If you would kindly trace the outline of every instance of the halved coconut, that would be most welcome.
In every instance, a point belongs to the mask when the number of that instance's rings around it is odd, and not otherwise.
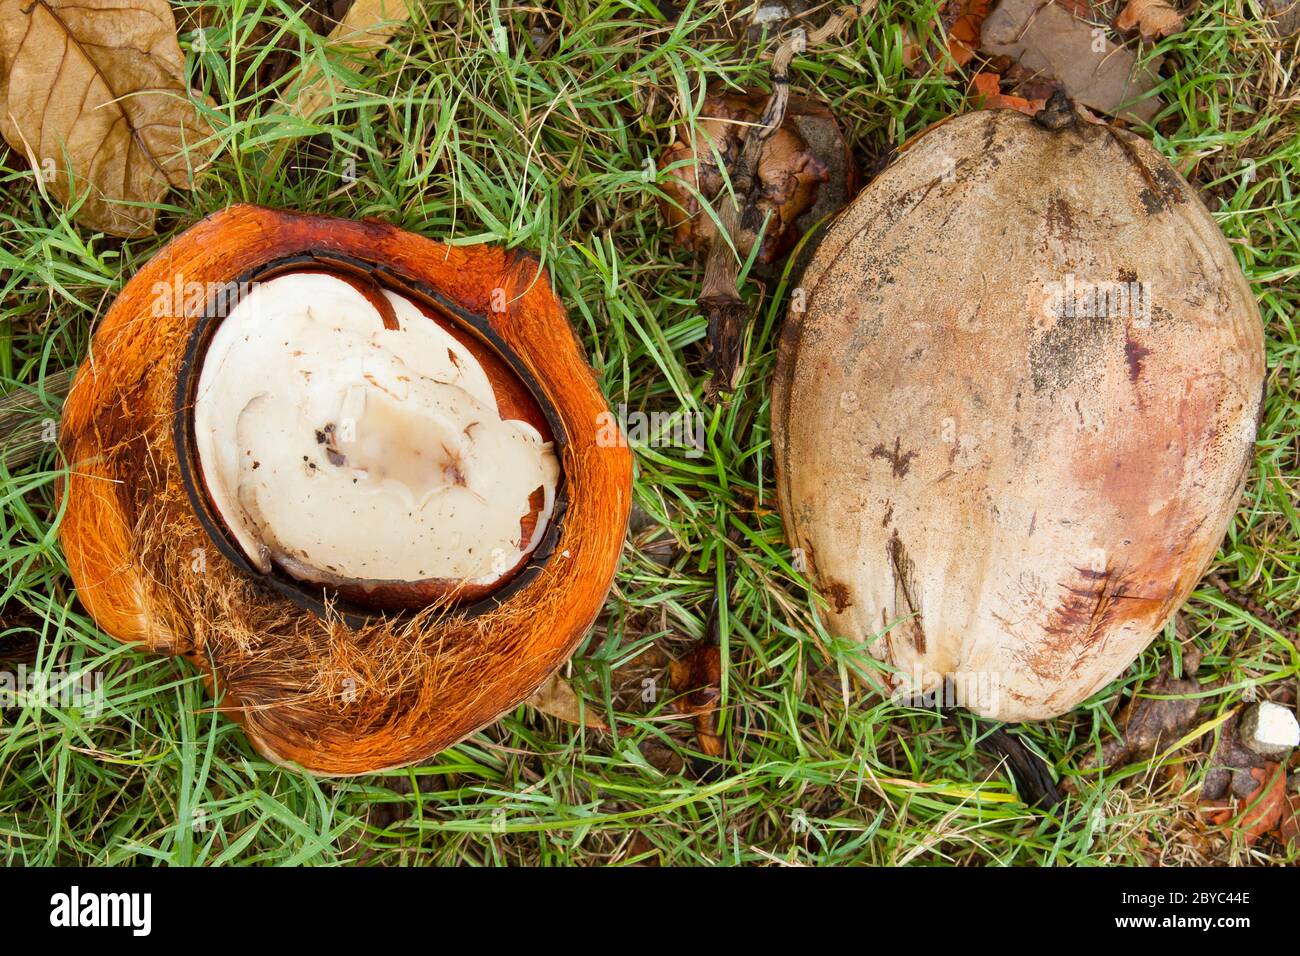
[[[1193,191],[1154,149],[1132,134],[1077,121],[1053,132],[1014,111],[962,115],[927,131],[866,189],[832,227],[805,274],[781,342],[773,398],[774,447],[780,503],[791,545],[801,549],[834,633],[866,643],[893,666],[888,689],[903,695],[955,689],[956,701],[982,715],[1009,720],[1047,718],[1069,710],[1117,678],[1164,625],[1204,574],[1232,517],[1252,458],[1264,373],[1261,324],[1253,297],[1228,245]]]
[[[603,605],[622,546],[630,500],[631,453],[596,425],[610,414],[542,267],[530,256],[487,246],[447,247],[380,222],[342,220],[236,205],[202,221],[171,241],[130,280],[103,319],[65,405],[59,441],[69,463],[59,534],[80,602],[108,635],[188,658],[206,674],[213,693],[263,755],[322,774],[362,773],[423,760],[520,704],[568,657]]]

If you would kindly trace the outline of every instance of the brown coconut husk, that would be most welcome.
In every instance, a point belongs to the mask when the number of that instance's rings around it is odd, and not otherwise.
[[[810,578],[826,600],[827,629],[863,643],[893,667],[886,692],[936,695],[955,682],[958,704],[985,718],[1008,721],[1046,719],[1065,713],[1116,679],[1163,628],[1204,575],[1234,515],[1251,466],[1265,375],[1262,323],[1250,288],[1227,242],[1191,187],[1152,146],[1129,132],[1065,118],[1059,103],[1036,119],[1011,110],[981,111],[949,119],[919,136],[840,214],[802,277],[808,305],[787,315],[772,384],[772,442],[779,504],[791,544],[804,550]],[[1076,307],[1075,277],[1083,287],[1122,288],[1132,298]]]

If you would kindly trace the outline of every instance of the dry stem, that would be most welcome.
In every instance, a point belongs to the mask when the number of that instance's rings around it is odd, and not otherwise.
[[[713,375],[705,393],[709,401],[716,401],[721,393],[734,390],[743,367],[745,334],[750,314],[736,287],[740,263],[735,250],[756,245],[765,226],[758,206],[757,171],[760,157],[768,140],[784,124],[789,97],[788,68],[794,54],[836,36],[851,22],[872,12],[878,0],[866,0],[858,6],[841,6],[820,28],[806,35],[801,28],[788,35],[774,55],[772,67],[773,87],[759,121],[747,136],[740,156],[730,174],[731,190],[725,191],[717,214],[721,227],[714,239],[705,263],[705,274],[699,301],[707,317]]]

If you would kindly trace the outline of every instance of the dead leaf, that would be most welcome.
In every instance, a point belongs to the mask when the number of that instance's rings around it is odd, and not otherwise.
[[[152,234],[157,210],[139,204],[159,202],[169,186],[190,188],[193,174],[207,163],[216,144],[204,141],[211,133],[184,86],[184,62],[176,36],[176,21],[166,0],[133,0],[129,6],[118,0],[0,0],[0,131],[15,150],[27,156],[38,174],[38,187],[65,203],[86,194],[75,216],[84,225],[123,237]]]
[[[936,17],[937,23],[928,28],[923,40],[918,40],[909,27],[904,26],[905,40],[903,52],[903,65],[915,74],[923,73],[927,67],[925,54],[929,51],[929,60],[938,60],[940,55],[939,37],[940,31],[947,36],[947,57],[943,61],[944,72],[950,74],[963,67],[973,59],[979,45],[981,26],[988,13],[992,0],[948,0],[939,7]]]
[[[330,33],[327,42],[331,48],[348,50],[352,55],[363,60],[376,59],[392,37],[411,16],[409,0],[356,0],[343,18]],[[296,117],[308,119],[337,96],[331,78],[316,68],[308,70],[297,87],[288,110]]]
[[[1067,9],[1040,0],[1002,0],[982,24],[981,50],[987,54],[1011,57],[1032,74],[1059,81],[1065,92],[1076,102],[1126,120],[1148,122],[1161,110],[1163,103],[1151,93],[1159,81],[1160,58],[1137,70],[1134,53],[1094,34],[1093,26],[1075,18]]]
[[[909,25],[903,24],[902,29],[903,35],[902,60],[904,67],[915,75],[924,72],[922,60],[924,49],[923,45],[917,41],[915,34]]]
[[[1147,758],[1176,742],[1195,720],[1202,699],[1194,695],[1204,690],[1195,679],[1171,679],[1171,661],[1166,658],[1157,677],[1126,704],[1117,717],[1116,724],[1121,736],[1103,744],[1100,760],[1084,760],[1085,765],[1117,766]],[[1198,659],[1187,656],[1184,662],[1189,673],[1194,673]]]
[[[990,0],[948,0],[940,12],[941,21],[947,27],[948,39],[948,50],[952,61],[946,69],[947,73],[966,65],[974,56],[979,43],[982,25],[989,12]]]
[[[1118,30],[1126,32],[1137,26],[1143,39],[1152,40],[1171,35],[1181,31],[1184,25],[1184,17],[1165,0],[1128,0],[1127,4],[1116,19],[1115,25]]]
[[[1036,114],[1046,106],[1046,99],[1028,99],[1022,96],[1003,94],[1000,89],[1000,77],[996,74],[981,71],[972,80],[972,96],[977,106],[986,109],[1014,109],[1032,116]]]
[[[1250,775],[1256,785],[1248,795],[1237,799],[1236,808],[1239,814],[1235,822],[1235,828],[1242,836],[1247,845],[1252,845],[1265,835],[1277,828],[1282,820],[1283,810],[1287,807],[1286,792],[1286,774],[1277,763],[1268,762],[1265,767],[1251,770]],[[1230,811],[1228,820],[1214,822],[1231,823],[1232,816]]]
[[[526,703],[530,706],[548,715],[570,723],[598,730],[609,730],[608,725],[595,708],[588,704],[584,705],[568,682],[558,672],[551,675]]]
[[[610,687],[613,706],[620,712],[633,713],[645,713],[653,708],[660,698],[663,674],[670,661],[668,655],[655,643],[648,646],[635,656],[610,672]]]
[[[721,668],[720,647],[706,639],[699,642],[687,656],[670,664],[670,685],[673,690],[682,695],[675,703],[675,709],[680,713],[694,717],[698,742],[701,750],[711,756],[723,756],[724,748],[722,739],[717,733],[717,711],[721,697]]]
[[[641,754],[652,767],[667,775],[676,775],[684,772],[686,765],[685,759],[673,748],[654,739],[642,742],[638,748]]]
[[[1002,83],[1005,88],[1028,100],[1041,100],[1045,103],[1057,92],[1065,92],[1060,83],[1053,78],[1043,76],[1024,69],[1020,64],[1014,63],[1002,73]]]
[[[1284,844],[1295,836],[1299,825],[1294,818],[1294,810],[1300,809],[1300,800],[1292,801],[1287,792],[1287,775],[1278,763],[1267,761],[1241,744],[1238,732],[1239,712],[1223,722],[1200,795],[1201,811],[1209,823],[1218,826],[1234,824],[1249,846],[1262,836],[1276,829],[1278,837]]]

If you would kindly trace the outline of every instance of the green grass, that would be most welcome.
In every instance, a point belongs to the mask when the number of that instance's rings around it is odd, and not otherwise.
[[[42,198],[23,159],[10,150],[0,161],[0,391],[43,392],[45,380],[84,358],[93,326],[124,282],[169,237],[205,214],[239,200],[353,217],[378,216],[440,240],[526,246],[542,255],[612,405],[706,416],[707,454],[693,459],[677,448],[638,449],[634,526],[605,614],[567,671],[589,705],[615,712],[619,736],[572,727],[523,707],[423,766],[341,782],[282,772],[254,754],[234,724],[213,714],[193,668],[122,648],[95,628],[75,599],[56,537],[57,455],[45,444],[36,460],[0,474],[0,641],[39,637],[37,669],[103,673],[105,709],[0,709],[0,856],[11,864],[666,863],[1080,864],[1286,861],[1276,842],[1249,847],[1196,821],[1194,803],[1205,760],[1190,747],[1104,774],[1077,770],[1106,736],[1115,705],[1142,688],[1183,640],[1203,651],[1202,728],[1239,703],[1244,692],[1294,692],[1298,661],[1293,629],[1280,633],[1207,583],[1126,676],[1066,717],[1019,731],[1071,787],[1067,801],[1050,815],[1026,807],[953,719],[869,698],[851,680],[868,659],[816,627],[809,595],[792,570],[772,495],[767,391],[785,286],[749,284],[756,316],[749,369],[734,402],[713,411],[702,401],[705,323],[695,306],[699,265],[666,235],[644,164],[664,148],[704,82],[763,83],[767,71],[757,50],[730,39],[723,17],[742,8],[698,3],[670,24],[649,0],[567,0],[546,8],[446,3],[421,12],[379,63],[353,71],[323,60],[320,44],[279,0],[225,0],[207,5],[204,52],[182,33],[195,84],[211,97],[221,148],[194,191],[169,193],[156,237],[126,242],[87,234]],[[1186,30],[1156,48],[1177,63],[1154,142],[1201,188],[1256,291],[1267,330],[1269,389],[1255,469],[1215,570],[1283,622],[1300,604],[1300,518],[1296,506],[1300,420],[1300,125],[1296,52],[1270,36],[1253,7],[1217,0],[1197,5]],[[933,121],[969,107],[961,77],[903,68],[904,25],[924,35],[934,7],[918,0],[890,0],[837,46],[795,60],[794,86],[828,100],[867,165]],[[624,664],[654,646],[677,657],[701,636],[716,592],[728,594],[720,619],[726,759],[707,759],[664,695],[645,713],[629,702]],[[346,92],[310,125],[288,119],[277,98],[297,72],[269,88],[248,78],[277,39],[341,76]],[[323,163],[296,171],[303,135],[324,133]],[[508,29],[509,53],[491,46],[495,24]],[[28,418],[57,414],[53,398]],[[553,37],[539,53],[531,30]]]

